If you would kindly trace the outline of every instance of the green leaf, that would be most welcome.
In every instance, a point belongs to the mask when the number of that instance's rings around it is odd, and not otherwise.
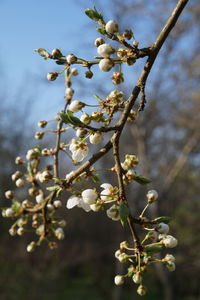
[[[121,203],[119,207],[119,213],[120,219],[122,226],[123,226],[127,224],[127,219],[129,215],[129,210],[128,206],[124,203]]]
[[[157,223],[161,223],[162,222],[167,224],[173,219],[171,217],[165,216],[160,216],[162,217],[157,217],[156,219],[152,220]]]
[[[96,26],[96,31],[103,35],[105,35],[107,33],[104,27],[101,28],[97,27]]]
[[[152,181],[148,179],[143,176],[139,175],[135,175],[137,176],[134,176],[134,180],[138,183],[142,185],[145,185],[150,183]]]
[[[97,176],[100,176],[96,174],[92,176],[92,179],[94,183],[96,183],[100,181],[99,177]]]
[[[161,251],[163,247],[163,245],[158,243],[152,243],[154,244],[147,245],[145,246],[145,250],[147,253],[148,254],[156,253]]]
[[[95,6],[94,9],[89,9],[89,8],[85,10],[85,14],[91,19],[96,22],[102,21],[103,23],[103,18],[102,13],[100,13],[96,10]]]
[[[66,113],[60,112],[58,114],[63,122],[67,124],[71,124],[75,126],[81,126],[81,127],[85,125],[78,119],[80,118],[75,117],[71,111],[67,110],[67,112]]]

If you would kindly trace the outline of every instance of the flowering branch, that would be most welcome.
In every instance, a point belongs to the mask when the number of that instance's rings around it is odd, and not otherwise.
[[[135,122],[137,113],[132,109],[140,93],[142,95],[138,110],[144,110],[146,100],[145,89],[147,79],[158,54],[167,37],[177,21],[188,0],[179,0],[171,15],[153,45],[142,49],[138,49],[139,43],[135,40],[132,30],[128,29],[121,34],[117,23],[113,20],[105,22],[102,14],[95,9],[86,9],[86,15],[99,24],[97,31],[105,37],[125,47],[115,49],[101,37],[97,38],[94,43],[97,48],[98,56],[93,60],[88,61],[77,57],[73,54],[69,54],[65,57],[59,49],[54,49],[51,54],[42,48],[34,50],[46,59],[54,59],[55,63],[65,67],[59,72],[50,72],[46,75],[48,80],[53,81],[64,72],[66,88],[64,108],[54,120],[58,123],[56,129],[36,132],[35,138],[40,139],[49,132],[56,133],[56,140],[54,148],[49,149],[36,146],[28,151],[26,155],[26,161],[20,157],[16,158],[16,165],[27,165],[27,174],[17,171],[11,176],[17,187],[27,187],[27,199],[21,201],[15,198],[14,192],[9,190],[5,194],[6,198],[12,200],[12,206],[2,210],[2,216],[16,219],[9,231],[11,235],[22,235],[31,228],[39,237],[37,241],[31,241],[27,247],[27,251],[31,252],[45,240],[51,250],[57,247],[56,239],[61,240],[65,237],[63,228],[66,224],[65,220],[57,218],[57,211],[62,205],[60,195],[66,190],[72,193],[67,202],[66,209],[71,209],[76,206],[87,212],[92,211],[96,212],[105,209],[108,217],[114,221],[120,221],[122,225],[129,227],[133,240],[132,248],[127,241],[120,242],[120,247],[115,253],[115,257],[122,263],[130,263],[125,275],[117,275],[114,280],[116,285],[121,285],[127,277],[131,277],[134,283],[138,284],[137,293],[143,296],[146,292],[146,288],[143,283],[143,274],[150,264],[160,262],[165,264],[169,271],[175,270],[174,256],[168,253],[162,260],[156,259],[156,254],[164,248],[172,248],[177,245],[177,241],[173,236],[168,235],[170,218],[165,216],[158,217],[152,220],[148,219],[145,215],[147,209],[158,197],[158,193],[154,190],[147,191],[147,203],[139,216],[131,216],[126,191],[126,186],[134,181],[141,185],[148,184],[150,180],[136,173],[136,168],[140,160],[134,154],[126,154],[123,163],[120,158],[120,139],[126,122]],[[121,70],[124,63],[130,66],[134,65],[139,58],[147,56],[147,61],[129,98],[125,100],[121,91],[114,89],[104,100],[96,95],[97,105],[97,110],[90,115],[84,112],[79,119],[75,114],[90,105],[78,100],[73,100],[74,91],[72,87],[72,78],[78,75],[78,70],[71,67],[76,64],[86,68],[85,76],[90,79],[94,76],[91,68],[98,64],[100,71],[109,72],[115,65],[120,67],[119,72],[114,72],[112,76],[113,85],[120,85],[124,80],[124,76]],[[105,170],[116,174],[118,185],[114,186],[109,183],[100,184],[101,192],[94,188],[79,190],[74,187],[78,182],[87,178],[97,182],[99,178],[93,165],[112,149],[113,153],[113,167]],[[66,154],[73,165],[80,165],[77,169],[70,172],[63,179],[60,174],[60,163],[59,154],[61,150]],[[90,145],[97,145],[102,141],[103,135],[113,130],[113,136],[95,153],[86,162],[82,163],[88,154]],[[66,143],[61,142],[61,136],[65,133],[65,141],[68,137],[68,130],[75,130],[76,137]],[[53,157],[53,166],[40,167],[40,162],[47,157]],[[48,121],[41,121],[37,124],[42,129],[47,126]],[[137,224],[144,230],[140,236],[136,229]],[[114,123],[116,113],[120,114],[118,121]],[[92,121],[96,126],[90,125]],[[118,57],[110,57],[115,54]],[[129,42],[133,38],[133,43]],[[64,128],[64,124],[69,124]]]

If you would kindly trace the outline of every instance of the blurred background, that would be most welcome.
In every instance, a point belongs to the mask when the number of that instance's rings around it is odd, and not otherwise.
[[[170,300],[174,299],[193,300],[200,299],[200,224],[199,220],[200,196],[200,155],[199,151],[200,141],[200,81],[200,43],[200,6],[198,0],[194,0],[189,2],[172,33],[163,47],[150,75],[147,86],[147,103],[145,111],[139,114],[138,122],[126,126],[126,133],[121,140],[121,154],[130,153],[139,155],[141,173],[152,180],[151,187],[157,189],[160,195],[158,203],[152,206],[151,215],[168,215],[173,217],[169,232],[179,239],[178,248],[171,251],[177,258],[177,270],[170,274],[160,265],[147,272],[145,282],[150,291],[143,299],[161,299]],[[51,52],[53,48],[61,48],[64,54],[73,53],[79,57],[89,59],[97,54],[93,42],[98,36],[94,23],[85,16],[84,9],[95,6],[104,13],[105,20],[114,19],[119,22],[121,30],[132,28],[140,48],[152,44],[177,1],[171,0],[123,0],[103,0],[85,1],[81,0],[33,1],[0,0],[0,26],[1,30],[0,51],[0,101],[1,105],[0,116],[1,157],[0,172],[0,192],[1,206],[8,205],[3,192],[14,188],[10,176],[16,169],[14,162],[16,156],[25,154],[31,146],[37,144],[34,140],[34,133],[37,129],[37,121],[52,119],[63,106],[64,80],[60,78],[54,82],[47,82],[46,73],[52,71],[60,71],[60,67],[39,57],[33,50],[40,47]],[[86,299],[97,300],[110,299],[115,300],[138,299],[135,285],[130,282],[121,287],[114,287],[113,280],[114,274],[123,273],[123,267],[115,262],[114,253],[118,248],[120,241],[129,240],[129,234],[121,226],[106,218],[104,213],[87,213],[75,207],[70,213],[65,208],[67,197],[62,199],[64,204],[62,214],[67,223],[65,240],[60,242],[57,250],[51,251],[44,245],[34,253],[28,254],[25,247],[30,240],[28,234],[21,238],[9,236],[8,231],[12,221],[1,218],[0,235],[1,242],[0,253],[0,300],[33,299],[51,300],[60,299],[79,300]],[[86,101],[95,93],[104,98],[114,88],[109,78],[112,74],[97,74],[90,80],[84,78],[84,71],[80,70],[80,75],[74,80],[75,98]],[[127,190],[133,214],[139,213],[144,205],[146,188],[133,184]],[[134,85],[145,60],[141,60],[138,64],[124,69],[125,74],[125,83],[119,87],[127,97]],[[102,159],[101,166],[107,165],[113,159],[109,154]],[[116,183],[115,178],[101,176],[103,182]],[[45,136],[44,144],[51,144],[52,137]],[[67,167],[63,167],[63,172],[68,173]]]

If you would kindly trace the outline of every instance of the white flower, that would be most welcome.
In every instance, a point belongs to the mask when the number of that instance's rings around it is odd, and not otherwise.
[[[108,33],[112,34],[118,31],[118,24],[113,20],[111,20],[107,22],[105,28]]]
[[[69,64],[72,64],[76,62],[77,60],[77,58],[74,54],[70,54],[66,56],[66,59]]]
[[[66,207],[69,209],[71,209],[76,206],[80,203],[81,198],[73,195],[73,196],[70,197],[67,202]]]
[[[17,182],[15,182],[17,187],[23,187],[25,185],[25,181],[22,179],[20,178],[15,181]]]
[[[112,193],[113,187],[112,185],[108,183],[105,183],[100,186],[104,189],[103,190],[100,194],[100,196],[101,200],[106,201],[111,200],[111,197],[109,197]]]
[[[160,233],[163,234],[167,234],[169,231],[169,226],[166,224],[162,222],[160,223],[156,226],[156,230]]]
[[[74,161],[75,162],[80,162],[87,156],[88,152],[88,147],[86,143],[79,143],[75,140],[72,140],[71,144],[70,145],[69,149],[72,153],[72,158]]]
[[[114,221],[118,221],[120,219],[119,212],[119,207],[115,204],[109,208],[106,212],[107,216],[113,220]]]
[[[58,240],[60,240],[64,239],[64,232],[62,228],[60,227],[58,227],[54,232],[55,235]]]
[[[98,196],[97,192],[93,189],[87,189],[83,191],[82,194],[83,202],[90,205],[93,204],[97,203],[96,202],[96,198],[97,200]]]
[[[122,285],[124,282],[124,277],[120,275],[116,275],[114,278],[114,283],[117,285]]]
[[[171,248],[176,247],[178,243],[177,239],[170,235],[166,235],[166,236],[162,241],[166,248]]]
[[[77,112],[82,109],[85,105],[85,104],[78,100],[74,100],[74,102],[73,100],[69,106],[69,110],[73,112]]]
[[[102,134],[99,132],[94,132],[96,133],[91,134],[89,138],[91,144],[97,144],[101,142],[102,138]]]
[[[97,49],[98,54],[104,58],[109,58],[109,56],[115,52],[115,51],[110,44],[104,44],[100,45]]]
[[[103,44],[105,43],[104,39],[100,37],[96,39],[94,43],[95,46],[98,47]]]
[[[80,120],[81,122],[85,124],[89,124],[91,120],[89,115],[87,113],[83,113],[83,115],[81,115]]]
[[[111,60],[107,58],[103,58],[105,59],[101,59],[99,63],[99,66],[100,70],[101,70],[105,72],[107,72],[111,70],[114,64],[113,64],[112,60]]]
[[[158,194],[156,190],[150,190],[149,192],[148,190],[147,196],[146,194],[149,203],[151,203],[157,200],[158,196]]]

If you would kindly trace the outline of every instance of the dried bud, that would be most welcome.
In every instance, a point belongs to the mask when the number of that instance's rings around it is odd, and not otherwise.
[[[103,44],[105,43],[104,39],[100,37],[101,38],[97,38],[94,43],[95,46],[98,47]]]
[[[91,79],[93,76],[93,72],[90,70],[89,70],[85,72],[85,77],[89,79]]]
[[[60,50],[60,49],[55,48],[54,50],[53,48],[52,55],[53,60],[54,59],[58,59],[62,57],[63,55],[61,51]]]
[[[47,80],[52,81],[56,80],[59,74],[58,72],[50,72],[48,73],[47,74]]]
[[[41,121],[40,121],[37,123],[38,127],[43,128],[45,128],[47,124],[47,121],[43,120]]]
[[[125,39],[129,40],[133,37],[133,33],[132,30],[128,30],[128,29],[124,31],[123,36]]]
[[[123,73],[119,72],[114,72],[111,78],[113,83],[113,84],[118,85],[124,82]]]

